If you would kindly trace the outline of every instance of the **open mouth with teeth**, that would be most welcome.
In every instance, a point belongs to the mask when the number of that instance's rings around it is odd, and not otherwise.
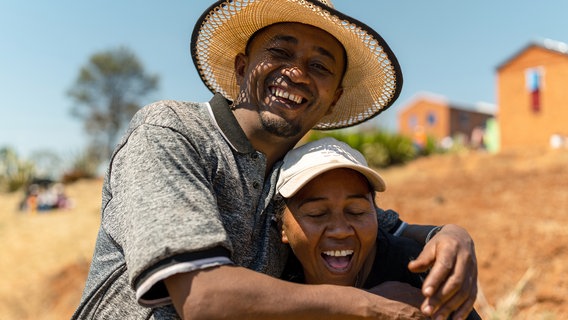
[[[271,94],[275,97],[279,99],[284,99],[288,101],[286,103],[302,104],[307,100],[302,97],[302,96],[291,93],[281,88],[277,87],[271,87],[270,90]]]
[[[331,270],[338,272],[343,272],[349,269],[350,263],[353,256],[354,250],[331,250],[329,251],[323,251],[321,255],[324,260]]]

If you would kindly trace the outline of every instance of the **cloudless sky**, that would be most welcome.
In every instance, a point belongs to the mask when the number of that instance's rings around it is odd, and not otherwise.
[[[69,0],[35,1],[0,0],[0,147],[13,147],[20,156],[27,157],[36,151],[51,150],[64,157],[69,157],[82,151],[88,141],[80,120],[70,115],[72,100],[65,94],[73,84],[81,67],[86,64],[92,54],[123,46],[133,51],[148,73],[160,76],[160,88],[145,103],[161,99],[207,101],[212,96],[199,79],[189,55],[189,40],[195,21],[213,1],[207,0],[128,1],[112,0],[83,1]],[[403,0],[333,0],[336,8],[368,24],[381,34],[398,57],[404,76],[403,91],[394,106],[380,115],[374,123],[388,130],[396,130],[396,113],[419,92],[432,92],[458,104],[496,103],[495,76],[497,67],[531,42],[546,39],[568,42],[568,0],[486,0],[466,1],[444,0],[415,1]]]

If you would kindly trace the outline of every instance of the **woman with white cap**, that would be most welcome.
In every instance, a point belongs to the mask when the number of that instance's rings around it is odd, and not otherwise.
[[[331,284],[370,289],[388,281],[395,281],[409,284],[407,288],[402,287],[394,298],[419,307],[424,299],[420,290],[425,274],[411,272],[408,267],[408,263],[416,258],[422,250],[422,246],[416,242],[407,238],[394,236],[380,228],[375,205],[375,193],[385,191],[385,182],[375,170],[369,168],[363,155],[345,143],[331,138],[326,138],[310,142],[290,151],[284,158],[277,184],[277,216],[281,230],[282,242],[289,245],[294,254],[289,259],[283,278],[290,281],[312,284]],[[472,311],[467,319],[480,319],[476,312]]]

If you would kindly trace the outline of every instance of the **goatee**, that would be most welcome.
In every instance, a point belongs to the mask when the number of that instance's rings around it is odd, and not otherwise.
[[[264,111],[259,114],[261,124],[263,129],[272,134],[276,136],[284,138],[288,138],[296,136],[302,131],[299,125],[291,123],[282,118],[276,116],[269,112]]]

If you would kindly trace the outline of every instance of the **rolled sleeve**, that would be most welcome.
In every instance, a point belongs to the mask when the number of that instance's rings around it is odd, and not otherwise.
[[[139,277],[136,286],[136,299],[140,305],[148,307],[155,307],[172,303],[164,283],[165,279],[176,274],[190,272],[214,267],[224,265],[232,265],[233,263],[228,256],[224,249],[220,248],[216,249],[208,250],[204,252],[192,253],[179,255],[162,261],[157,265],[150,269]]]
[[[229,256],[232,249],[218,211],[210,180],[211,173],[205,171],[211,164],[205,165],[195,146],[182,135],[167,127],[144,124],[137,128],[130,136],[128,141],[117,154],[114,163],[113,181],[110,181],[113,191],[121,201],[108,204],[122,207],[108,211],[125,213],[125,217],[120,218],[121,222],[108,220],[109,225],[116,223],[124,223],[123,242],[124,253],[129,272],[129,281],[134,288],[143,274],[147,274],[163,260],[189,252],[197,252],[219,247],[225,248]]]

